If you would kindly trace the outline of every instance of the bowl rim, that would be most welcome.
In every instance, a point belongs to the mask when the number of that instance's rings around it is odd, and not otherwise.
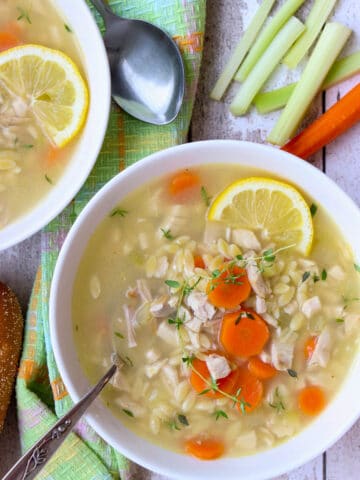
[[[91,50],[87,47],[85,42],[80,42],[78,37],[76,38],[83,60],[82,64],[87,78],[90,92],[90,82],[88,77],[87,58],[92,55],[91,61],[97,61],[102,90],[101,98],[97,102],[103,102],[102,113],[96,117],[96,136],[97,140],[93,145],[92,153],[88,156],[93,158],[82,165],[78,170],[79,174],[75,177],[72,176],[65,195],[57,196],[56,203],[50,198],[51,192],[49,192],[37,202],[26,212],[0,230],[0,251],[10,248],[27,239],[39,231],[61,213],[83,186],[95,164],[104,140],[109,119],[111,102],[111,82],[110,69],[102,36],[94,18],[85,0],[78,1],[75,8],[72,4],[70,10],[67,0],[52,0],[60,15],[71,24],[71,20],[77,16],[81,17],[81,21],[85,24],[89,34],[96,45],[96,50]],[[90,95],[89,108],[84,126],[77,141],[85,136],[86,126],[90,119],[90,110],[95,95]],[[66,167],[60,179],[65,176],[66,172],[73,160],[73,157]],[[65,14],[63,10],[65,7],[70,11]],[[71,156],[76,157],[77,152],[73,151]],[[95,135],[89,131],[86,136]],[[109,99],[107,103],[104,99]]]
[[[86,420],[103,439],[130,459],[148,469],[175,479],[190,478],[201,480],[218,478],[219,469],[229,465],[228,479],[265,480],[292,470],[311,460],[329,448],[350,429],[360,416],[360,404],[348,409],[340,414],[333,408],[337,406],[339,396],[355,375],[349,371],[345,380],[324,413],[294,437],[275,447],[249,456],[232,458],[228,457],[207,463],[195,461],[193,462],[183,455],[174,453],[157,446],[153,447],[162,451],[163,456],[169,458],[168,462],[157,461],[146,453],[146,459],[136,445],[132,447],[115,439],[107,431],[98,415],[107,408],[101,409],[101,401],[96,402],[99,408],[90,409],[85,415]],[[76,243],[76,238],[87,219],[113,190],[126,183],[132,177],[148,167],[148,173],[155,163],[163,166],[162,173],[150,175],[152,179],[179,168],[172,168],[169,156],[175,153],[180,154],[189,151],[201,152],[211,148],[224,149],[228,148],[249,149],[265,156],[273,157],[288,162],[297,171],[303,171],[329,187],[336,195],[335,201],[347,206],[354,222],[360,224],[360,210],[352,199],[337,186],[335,182],[314,166],[295,156],[270,146],[235,140],[208,140],[206,141],[194,142],[169,148],[145,157],[110,180],[89,202],[76,220],[65,241],[55,268],[50,295],[50,333],[55,359],[62,378],[71,397],[76,403],[80,398],[79,389],[72,379],[72,373],[67,367],[60,336],[59,315],[63,306],[62,290],[65,286],[62,278],[67,264],[74,262],[73,247]],[[322,420],[327,411],[331,411],[330,419],[336,419],[336,428],[330,430],[331,436],[321,438],[314,448],[309,448],[312,438],[308,433],[316,425],[319,432],[327,426]],[[266,467],[266,471],[249,472],[243,478],[237,468],[244,460],[257,458],[257,465],[269,462]],[[173,462],[179,462],[178,457],[186,458],[187,472],[173,471]],[[358,354],[350,370],[360,369],[360,355]],[[273,174],[284,176],[286,182],[288,172],[273,172]],[[127,430],[130,439],[134,437],[141,441],[140,437]],[[284,455],[284,445],[289,447],[288,455]],[[94,224],[94,229],[103,220],[103,216]],[[277,462],[272,461],[272,455],[276,451]],[[187,162],[182,168],[193,165],[193,162]],[[201,473],[196,467],[202,463]],[[196,163],[194,164],[206,164],[207,160]],[[271,162],[267,169],[271,175]],[[210,163],[222,163],[223,156],[220,161]],[[149,441],[143,441],[153,446]],[[360,385],[356,389],[360,392]]]

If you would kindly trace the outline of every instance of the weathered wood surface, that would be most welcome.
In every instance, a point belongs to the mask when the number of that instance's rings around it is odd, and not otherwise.
[[[227,59],[232,48],[247,25],[260,0],[208,0],[207,23],[204,58],[197,99],[194,111],[191,135],[193,141],[208,139],[225,138],[249,140],[264,143],[267,134],[277,117],[277,112],[261,118],[254,110],[245,118],[233,119],[228,110],[230,101],[236,88],[232,87],[222,103],[209,101],[209,93],[217,76]],[[360,468],[360,421],[348,433],[323,455],[294,471],[283,475],[275,480],[358,480]],[[360,162],[360,124],[353,130],[318,154],[312,159],[315,165],[323,170],[360,205]],[[14,248],[0,254],[0,278],[9,283],[20,296],[23,309],[26,305],[39,258],[39,235]],[[4,434],[0,436],[0,478],[20,453],[15,418],[15,412],[13,406]],[[350,52],[360,48],[360,9],[358,0],[339,0],[333,18],[345,23],[356,32],[345,51]],[[360,77],[332,89],[314,103],[307,120],[314,118],[324,109],[332,105],[338,97],[346,93]],[[135,467],[133,478],[137,480],[167,480],[166,478]],[[274,76],[270,84],[279,85],[291,80],[293,75],[282,68],[280,74]],[[308,0],[302,14],[305,14],[312,2]]]

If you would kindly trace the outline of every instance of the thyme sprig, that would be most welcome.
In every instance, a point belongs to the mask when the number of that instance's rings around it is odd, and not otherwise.
[[[278,414],[282,413],[286,409],[282,399],[279,392],[278,387],[276,387],[275,392],[274,398],[273,402],[269,402],[269,405],[270,407],[275,409]]]

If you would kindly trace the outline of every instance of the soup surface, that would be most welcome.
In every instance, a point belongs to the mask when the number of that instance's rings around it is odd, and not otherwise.
[[[9,90],[0,71],[0,229],[12,222],[32,208],[53,188],[69,162],[76,144],[72,142],[60,149],[46,133],[33,113],[30,103],[15,92]],[[14,47],[29,44],[34,44],[59,50],[69,56],[82,71],[81,57],[76,35],[64,20],[50,0],[34,1],[27,0],[16,2],[12,0],[0,0],[0,55]],[[60,122],[59,110],[52,106],[56,116],[54,120]],[[43,92],[43,101],[48,101],[47,94]]]
[[[120,369],[101,397],[127,427],[150,441],[177,452],[186,452],[202,459],[251,454],[269,448],[294,436],[322,411],[338,391],[358,348],[360,277],[351,252],[337,227],[320,205],[311,205],[314,233],[311,251],[305,256],[289,229],[280,232],[264,228],[276,211],[282,213],[289,225],[297,219],[293,209],[288,216],[270,197],[259,206],[257,216],[264,214],[263,228],[245,229],[238,217],[234,224],[227,211],[227,221],[209,221],[208,216],[223,195],[215,197],[236,179],[267,175],[238,165],[206,165],[147,183],[121,201],[97,227],[80,262],[73,293],[73,316],[74,336],[81,365],[91,381],[95,383],[111,364],[112,353],[117,351]],[[245,219],[254,206],[249,199],[240,216]],[[304,202],[302,209],[310,212]]]

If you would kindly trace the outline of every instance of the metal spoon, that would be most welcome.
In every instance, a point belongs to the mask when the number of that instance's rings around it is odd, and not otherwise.
[[[32,447],[25,453],[4,477],[2,480],[29,480],[33,479],[56,451],[63,442],[83,414],[92,403],[115,373],[118,367],[122,366],[114,364],[95,386],[63,417]]]
[[[112,83],[112,95],[117,104],[131,115],[145,122],[159,125],[169,123],[175,119],[183,102],[185,83],[184,66],[180,52],[175,42],[161,29],[145,21],[125,19],[114,14],[103,0],[90,0],[105,20],[106,31],[104,40],[110,64]]]

